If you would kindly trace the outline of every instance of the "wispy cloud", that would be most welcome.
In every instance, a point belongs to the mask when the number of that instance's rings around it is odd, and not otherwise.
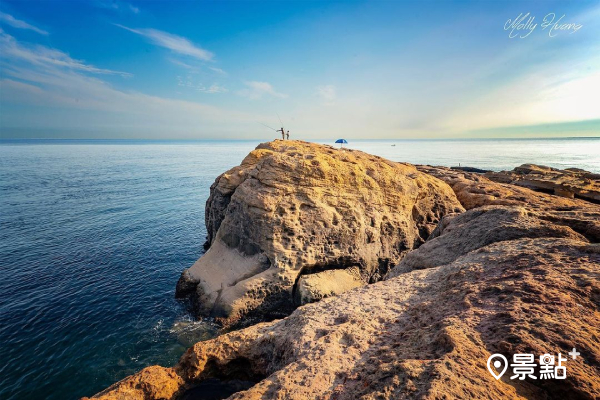
[[[198,88],[198,91],[211,94],[219,93],[223,93],[229,91],[224,87],[220,86],[220,85],[215,83],[210,86],[211,87],[205,88],[207,87]]]
[[[265,96],[270,96],[278,98],[287,98],[288,95],[276,91],[271,84],[267,82],[253,81],[247,81],[243,83],[248,87],[237,92],[239,95],[253,99],[260,99]]]
[[[195,73],[206,72],[210,71],[213,75],[218,76],[222,76],[224,77],[228,75],[227,72],[220,68],[214,67],[208,67],[204,64],[200,62],[196,64],[182,61],[175,58],[169,58],[168,60],[175,65],[182,67],[186,69],[191,73]]]
[[[220,68],[213,67],[209,67],[209,69],[218,74],[223,75],[227,75],[227,72]]]
[[[6,33],[0,31],[0,65],[3,77],[0,81],[0,101],[2,105],[23,104],[29,105],[22,114],[11,113],[5,108],[0,108],[0,122],[3,127],[24,127],[32,129],[72,129],[80,132],[97,129],[122,136],[124,131],[129,135],[141,137],[164,137],[166,131],[184,137],[192,137],[209,132],[214,135],[227,135],[232,133],[223,129],[224,123],[235,127],[237,132],[255,121],[256,115],[196,102],[149,95],[141,92],[120,90],[93,74],[110,71],[89,66],[72,59],[61,51],[42,46],[34,46],[22,43]],[[205,93],[218,93],[227,90],[217,84],[196,89]],[[53,113],[39,113],[39,107],[52,108]]]
[[[182,61],[178,60],[174,58],[169,58],[168,60],[175,65],[182,67],[190,71],[191,72],[199,72],[200,68],[196,66],[191,65]]]
[[[26,62],[40,66],[53,66],[66,68],[96,74],[120,75],[124,77],[130,77],[131,74],[124,72],[98,68],[91,65],[87,64],[80,60],[76,60],[72,58],[67,54],[61,51],[40,45],[35,45],[29,46],[18,43],[13,36],[7,34],[0,30],[0,53],[2,53],[4,58],[10,59],[16,62]]]
[[[317,94],[322,100],[324,105],[333,105],[335,104],[336,96],[336,87],[333,85],[324,85],[322,86],[318,86],[317,89]]]
[[[195,90],[201,92],[211,94],[229,92],[226,88],[217,83],[214,83],[208,87],[200,83],[196,83],[194,77],[188,74],[185,78],[181,76],[177,76],[178,86],[187,88]]]
[[[47,35],[50,34],[46,31],[36,27],[24,21],[19,20],[8,14],[0,12],[0,21],[1,21],[15,28],[29,30],[33,31],[42,35]]]
[[[100,8],[131,12],[135,14],[139,14],[140,10],[139,8],[129,3],[115,0],[109,1],[98,0],[93,3]]]
[[[134,29],[118,24],[113,24],[119,27],[142,36],[146,38],[156,45],[170,50],[179,54],[188,56],[205,61],[211,61],[214,57],[213,53],[196,45],[189,40],[183,37],[158,30],[149,28],[145,29]]]

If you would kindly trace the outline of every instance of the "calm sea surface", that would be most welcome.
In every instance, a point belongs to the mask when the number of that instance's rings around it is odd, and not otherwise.
[[[196,322],[185,312],[185,305],[174,300],[174,288],[180,273],[200,256],[205,235],[204,208],[210,185],[218,174],[239,163],[259,141],[220,142],[51,141],[3,141],[0,148],[0,399],[72,399],[91,394],[150,364],[173,365],[191,343],[214,336],[215,328],[207,321]],[[508,169],[529,162],[562,168],[577,167],[600,173],[600,138],[590,139],[519,140],[355,141],[348,146],[398,161],[447,166],[463,165],[495,170]]]

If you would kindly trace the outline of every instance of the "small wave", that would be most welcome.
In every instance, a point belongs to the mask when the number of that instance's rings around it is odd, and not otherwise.
[[[162,330],[163,322],[164,324],[164,319],[160,319],[153,328],[153,330],[157,332]]]
[[[177,341],[184,346],[188,347],[198,342],[208,340],[214,338],[218,333],[218,326],[211,320],[204,319],[200,320],[194,320],[190,315],[185,315],[175,321],[169,330],[169,332],[177,337]]]

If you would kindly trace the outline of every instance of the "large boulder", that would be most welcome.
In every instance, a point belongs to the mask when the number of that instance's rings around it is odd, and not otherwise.
[[[379,281],[406,253],[424,243],[443,215],[464,210],[447,184],[418,170],[412,165],[393,162],[358,151],[298,141],[279,141],[260,144],[241,164],[218,177],[212,186],[205,210],[209,249],[199,260],[182,274],[177,291],[179,296],[193,295],[199,315],[216,317],[225,324],[232,324],[244,317],[246,321],[286,316],[298,304],[294,302],[294,288],[302,275],[356,267],[363,283]],[[321,293],[340,293],[344,287],[335,288],[335,280],[326,283],[330,287]]]

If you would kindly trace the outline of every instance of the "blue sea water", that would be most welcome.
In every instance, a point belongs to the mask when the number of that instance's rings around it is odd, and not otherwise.
[[[186,307],[174,299],[174,288],[180,273],[200,256],[205,238],[204,207],[210,185],[218,174],[239,163],[259,141],[219,142],[61,141],[34,141],[0,141],[0,399],[73,399],[91,395],[120,379],[148,365],[173,365],[190,344],[213,336],[216,328],[208,321],[194,321],[186,311]],[[517,140],[353,141],[348,146],[398,161],[453,166],[460,164],[494,170],[507,169],[529,162],[562,168],[577,167],[600,173],[600,138],[585,139]]]

